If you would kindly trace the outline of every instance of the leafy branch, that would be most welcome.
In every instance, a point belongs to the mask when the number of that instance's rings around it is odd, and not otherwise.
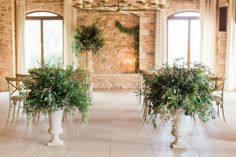
[[[134,41],[133,45],[136,51],[136,61],[135,66],[136,72],[139,68],[139,61],[138,63],[139,57],[139,25],[136,26],[131,28],[127,28],[122,25],[119,21],[116,21],[115,25],[116,27],[117,28],[122,32],[133,36],[134,37]]]
[[[104,45],[104,39],[103,41],[101,30],[94,24],[93,24],[89,26],[82,26],[76,31],[74,36],[73,39],[72,47],[73,51],[76,55],[77,56],[79,55],[81,51],[88,51],[92,50],[93,53],[97,53],[101,50]]]

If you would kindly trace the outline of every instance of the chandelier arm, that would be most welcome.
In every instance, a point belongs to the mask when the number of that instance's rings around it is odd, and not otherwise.
[[[160,11],[165,8],[165,4],[164,2],[160,4],[155,3],[157,5],[153,5],[154,3],[150,3],[150,4],[145,1],[140,1],[138,4],[137,2],[134,4],[130,4],[125,0],[117,0],[116,3],[110,4],[105,0],[101,0],[99,4],[95,3],[95,4],[91,2],[92,3],[86,3],[80,0],[82,3],[75,2],[73,5],[74,8],[78,11],[87,12],[96,11],[111,12],[111,11],[115,12],[124,11],[128,11],[133,12],[131,11],[149,12]],[[163,0],[165,1],[167,0]],[[141,3],[142,2],[144,3]],[[143,5],[140,5],[141,4]]]
[[[117,3],[118,7],[117,9],[119,12],[120,8],[120,0],[117,0]]]

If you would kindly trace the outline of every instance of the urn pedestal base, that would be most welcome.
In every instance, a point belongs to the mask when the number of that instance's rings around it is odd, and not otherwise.
[[[53,136],[51,140],[48,142],[47,146],[63,146],[63,142],[64,144],[63,140],[60,139],[59,136]]]
[[[186,144],[184,139],[184,135],[185,137],[191,129],[192,127],[192,122],[191,117],[185,115],[185,110],[179,110],[176,112],[176,116],[174,120],[173,121],[171,134],[175,137],[175,139],[170,145],[171,148],[176,149],[186,149]]]
[[[186,145],[184,141],[179,139],[177,140],[176,140],[170,144],[170,147],[174,149],[186,149]]]
[[[48,132],[51,136],[51,140],[48,142],[47,146],[62,146],[63,144],[63,140],[60,139],[59,136],[63,131],[61,123],[62,122],[63,110],[59,110],[53,113],[49,114],[49,127]]]

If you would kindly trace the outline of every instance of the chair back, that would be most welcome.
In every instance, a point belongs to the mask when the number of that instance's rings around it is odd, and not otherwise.
[[[148,70],[140,70],[139,73],[145,78],[152,79],[156,76],[155,75],[152,71]]]
[[[220,113],[219,112],[219,108],[223,109],[222,110],[222,113],[224,121],[225,121],[224,106],[224,88],[225,78],[223,77],[214,77],[216,78],[211,78],[212,82],[213,80],[215,84],[215,90],[212,95],[213,95],[214,98],[217,106],[217,111],[218,117]]]
[[[31,75],[29,74],[16,74],[16,77],[19,78],[25,78]]]
[[[5,77],[6,80],[8,85],[8,89],[9,95],[10,97],[14,95],[20,95],[21,93],[21,91],[23,88],[22,78],[9,77]]]
[[[216,93],[219,93],[222,101],[223,101],[224,97],[224,90],[225,78],[223,77],[215,77],[210,79],[210,80],[214,81],[215,89]]]
[[[215,86],[215,90],[222,90],[223,92],[224,88],[225,78],[223,77],[216,77],[211,79],[213,82],[214,80]]]

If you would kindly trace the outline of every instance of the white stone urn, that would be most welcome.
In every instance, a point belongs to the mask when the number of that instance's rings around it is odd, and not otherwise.
[[[192,118],[190,116],[186,116],[185,114],[185,110],[181,109],[179,110],[177,110],[175,119],[173,121],[172,125],[172,129],[171,134],[175,137],[175,141],[174,141],[170,144],[171,148],[179,148],[186,149],[186,144],[184,140],[184,136],[186,136],[192,128],[192,123],[193,125]]]
[[[49,127],[48,132],[52,137],[50,141],[49,141],[47,145],[50,146],[62,146],[63,144],[63,140],[60,139],[59,136],[63,131],[61,123],[62,123],[63,112],[64,111],[60,109],[56,111],[57,112],[51,113],[49,115]]]

